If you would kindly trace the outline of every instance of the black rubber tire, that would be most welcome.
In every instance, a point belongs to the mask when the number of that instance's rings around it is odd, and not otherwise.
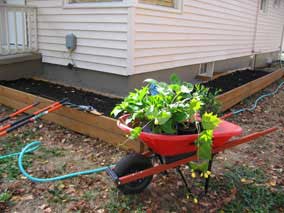
[[[152,163],[150,159],[140,154],[130,154],[120,160],[116,165],[114,169],[113,169],[116,174],[120,177],[140,171],[147,169],[152,167]],[[151,183],[153,176],[149,176],[142,179],[122,185],[119,185],[118,188],[121,191],[125,194],[137,194],[142,192]]]

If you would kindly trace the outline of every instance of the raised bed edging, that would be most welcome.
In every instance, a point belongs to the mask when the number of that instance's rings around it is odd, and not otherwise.
[[[138,152],[142,152],[144,148],[143,144],[138,141],[130,141],[125,143],[126,138],[125,133],[120,130],[116,125],[116,120],[108,117],[95,114],[91,113],[84,112],[64,106],[60,109],[54,112],[43,117],[43,119],[54,122],[62,126],[72,130],[76,132],[100,139],[114,145],[119,146],[121,145],[121,148],[134,150]],[[52,103],[53,101],[24,92],[3,86],[0,86],[0,103],[9,107],[13,108],[18,109],[30,104],[34,103],[35,101],[39,101],[40,105],[28,111],[28,113],[32,113],[41,108]]]
[[[250,96],[263,89],[282,77],[283,77],[284,73],[284,69],[279,69],[269,74],[257,79],[252,81],[237,88],[231,90],[225,93],[218,96],[217,99],[221,102],[222,106],[222,111],[225,111],[229,109],[246,98]]]
[[[101,116],[96,114],[79,111],[68,107],[64,107],[59,110],[45,116],[42,118],[51,121],[76,132],[100,139],[116,146],[121,146],[121,148],[133,150],[137,152],[143,152],[146,148],[144,144],[138,141],[130,141],[125,144],[124,145],[126,138],[124,134],[116,125],[116,120],[105,116]],[[266,87],[283,76],[284,70],[280,69],[270,74],[250,82],[242,86],[227,92],[217,97],[222,104],[222,111],[225,111],[249,96]],[[28,113],[32,113],[36,110],[52,103],[53,101],[24,92],[20,91],[0,85],[0,103],[13,108],[18,109],[35,102],[35,100],[40,101],[40,105],[33,109],[28,111]]]

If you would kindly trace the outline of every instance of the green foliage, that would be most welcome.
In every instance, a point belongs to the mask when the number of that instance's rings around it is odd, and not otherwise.
[[[132,212],[139,213],[145,212],[147,211],[143,210],[143,207],[141,203],[141,199],[139,195],[124,195],[118,192],[119,191],[115,188],[112,188],[110,192],[109,193],[109,198],[106,200],[104,208],[109,212]]]
[[[220,93],[221,90],[215,90],[214,92],[210,92],[208,88],[202,85],[197,84],[196,86],[195,84],[195,89],[196,93],[200,94],[201,98],[201,102],[204,103],[204,104],[201,110],[200,109],[200,114],[204,114],[206,112],[211,112],[218,115],[220,112],[221,105],[217,99],[216,100],[216,96]]]
[[[5,141],[0,140],[0,150],[4,150],[0,152],[0,155],[4,155],[13,153],[18,152],[20,152],[22,147],[26,145],[29,142],[25,139],[28,138],[34,138],[37,134],[30,130],[25,132],[21,134],[14,135],[14,134],[9,135],[5,140]],[[16,157],[12,158],[0,159],[0,179],[14,180],[18,178],[21,173],[19,170]],[[24,167],[27,167],[31,165],[31,159],[29,155],[26,158],[23,163]]]
[[[253,169],[241,166],[242,167],[235,167],[232,171],[225,173],[225,182],[229,183],[231,188],[236,188],[237,190],[236,198],[226,205],[223,210],[226,212],[282,212],[284,207],[283,201],[284,199],[284,193],[282,187],[271,188],[267,183],[268,179],[263,171],[258,169]],[[247,182],[242,182],[243,179],[247,180]]]
[[[213,131],[219,123],[219,118],[214,114],[218,114],[219,106],[215,98],[216,94],[210,93],[208,88],[200,85],[193,85],[187,82],[183,82],[177,75],[173,74],[170,78],[170,84],[163,82],[159,82],[153,79],[148,79],[144,81],[148,84],[147,85],[130,93],[129,96],[124,99],[122,103],[116,106],[111,113],[115,117],[123,113],[129,114],[129,116],[125,123],[133,128],[129,139],[136,139],[144,128],[149,128],[153,133],[164,134],[178,134],[178,125],[186,126],[186,124],[193,123],[196,125],[200,136],[196,142],[198,156],[200,160],[211,160],[211,152]],[[198,170],[206,171],[208,167],[201,165]],[[198,169],[198,163],[194,166]]]
[[[11,198],[12,196],[9,192],[5,191],[6,192],[0,193],[0,202],[8,202]]]
[[[141,127],[138,127],[134,128],[131,132],[131,134],[129,138],[133,140],[134,139],[138,138],[141,132],[142,132],[142,128]]]

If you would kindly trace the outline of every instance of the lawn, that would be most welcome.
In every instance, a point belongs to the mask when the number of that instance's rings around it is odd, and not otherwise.
[[[177,176],[174,170],[169,171],[168,176],[162,175],[157,175],[148,189],[140,195],[125,196],[117,190],[112,182],[104,173],[79,177],[62,181],[49,183],[32,183],[19,173],[16,159],[0,160],[0,212],[113,212],[284,212],[284,139],[283,129],[250,143],[242,145],[217,155],[213,167],[213,175],[208,195],[200,199],[198,204],[194,204],[188,195],[179,176]],[[26,144],[34,140],[40,140],[43,144],[39,150],[25,158],[24,164],[32,175],[39,177],[51,177],[77,171],[90,169],[111,164],[126,154],[126,152],[96,139],[87,137],[76,133],[49,122],[39,121],[35,124],[27,126],[0,140],[0,155],[7,153],[18,151]],[[284,88],[278,94],[262,101],[254,112],[246,112],[228,119],[242,126],[246,134],[274,126],[284,127]],[[252,104],[259,95],[274,90],[280,82],[277,82],[254,96],[247,99],[233,108],[238,109]],[[3,116],[12,110],[0,105],[0,112]],[[191,175],[184,165],[183,169],[190,183]]]

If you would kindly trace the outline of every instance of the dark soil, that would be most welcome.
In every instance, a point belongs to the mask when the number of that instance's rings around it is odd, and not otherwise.
[[[0,84],[12,88],[50,99],[58,101],[66,97],[69,98],[70,102],[74,104],[83,105],[89,105],[94,107],[98,111],[105,114],[105,115],[109,116],[111,112],[115,105],[121,102],[121,99],[99,95],[94,93],[81,90],[77,89],[73,87],[68,87],[43,81],[36,80],[30,79],[20,79],[12,81],[0,81]]]
[[[12,81],[0,81],[0,84],[12,88],[22,91],[26,92],[53,100],[60,100],[63,98],[68,97],[71,103],[82,105],[89,105],[94,107],[98,111],[108,116],[116,104],[120,103],[122,99],[108,97],[85,91],[77,89],[73,87],[67,87],[60,85],[38,80],[28,79],[19,79]],[[215,80],[204,83],[204,85],[211,88],[211,90],[219,89],[222,91],[219,93],[223,93],[247,83],[268,74],[268,72],[260,71],[254,71],[247,70],[243,71],[238,71],[228,75],[215,79]]]
[[[237,71],[232,73],[228,75],[222,76],[214,80],[204,83],[203,85],[210,88],[211,90],[212,91],[218,89],[216,90],[221,90],[221,94],[240,86],[245,84],[256,79],[264,76],[270,73],[268,72],[267,72],[259,70],[251,71],[253,70],[246,70],[242,71]]]

